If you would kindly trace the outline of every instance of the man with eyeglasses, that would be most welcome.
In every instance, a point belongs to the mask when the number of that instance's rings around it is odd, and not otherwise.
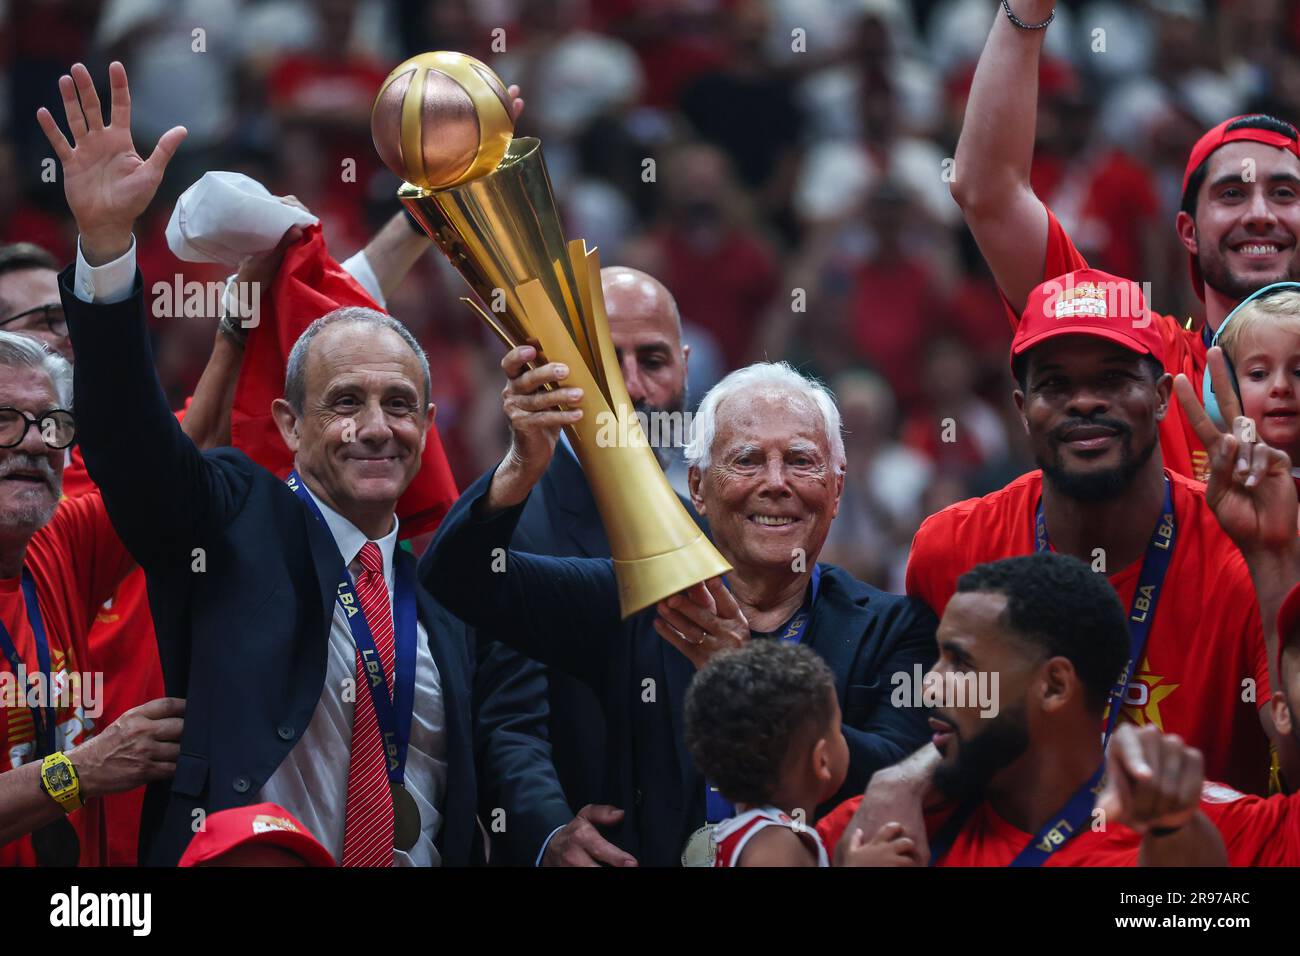
[[[52,255],[39,246],[29,243],[16,243],[0,246],[0,330],[31,335],[69,361],[73,361],[72,348],[62,307],[58,295],[57,276],[59,265]]]
[[[101,797],[172,777],[179,749],[185,701],[162,697],[130,710],[101,731],[96,725],[102,680],[96,681],[86,641],[97,611],[135,564],[111,524],[98,493],[60,501],[66,452],[76,437],[70,364],[31,336],[0,330],[0,652],[5,665],[0,674],[0,865],[68,865],[101,863],[106,831]]]

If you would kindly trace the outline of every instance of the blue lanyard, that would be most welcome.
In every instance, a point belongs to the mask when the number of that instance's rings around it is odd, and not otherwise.
[[[21,583],[28,621],[34,635],[40,672],[46,677],[46,696],[47,706],[31,708],[36,743],[42,757],[54,753],[56,716],[53,700],[53,678],[49,645],[38,603],[34,580],[29,570],[24,566],[21,575]],[[16,679],[26,670],[13,639],[0,621],[0,651],[13,667]],[[26,693],[27,687],[20,687],[21,692]]]
[[[374,706],[385,750],[388,777],[391,783],[402,784],[413,715],[417,641],[417,617],[414,563],[407,553],[398,547],[394,553],[395,576],[394,609],[395,668],[393,694],[390,699],[387,687],[387,675],[347,569],[343,569],[337,591],[337,601],[346,613],[348,626],[369,678],[367,684]],[[321,511],[294,470],[285,481],[320,521],[325,522]]]
[[[1149,543],[1140,573],[1129,616],[1130,654],[1126,667],[1111,692],[1103,738],[1103,749],[1106,745],[1120,715],[1128,683],[1135,667],[1139,665],[1147,642],[1158,599],[1172,556],[1176,529],[1170,481],[1166,476],[1163,509]],[[1040,553],[1050,550],[1041,498],[1037,507],[1035,522],[1035,550]]]
[[[801,642],[811,619],[813,607],[818,596],[821,572],[820,566],[815,564],[812,573],[808,597],[799,610],[789,621],[780,635],[780,640],[787,643],[797,644]],[[729,818],[735,815],[735,807],[713,786],[706,781],[706,822],[712,824]]]
[[[1049,857],[1063,846],[1088,823],[1105,767],[1104,759],[1087,781],[1079,787],[1060,810],[1051,817],[1008,866],[1014,867],[1041,867]],[[949,850],[967,820],[982,801],[977,799],[958,808],[930,842],[931,854],[929,866],[934,866]]]

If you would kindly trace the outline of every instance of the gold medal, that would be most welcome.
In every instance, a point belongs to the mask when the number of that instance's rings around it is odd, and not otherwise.
[[[687,841],[681,856],[681,863],[683,867],[713,867],[716,859],[717,849],[714,839],[715,824],[706,824],[693,832]]]
[[[394,833],[393,844],[394,848],[405,852],[413,848],[421,833],[421,821],[418,807],[409,791],[400,783],[390,782],[390,790],[394,811]]]

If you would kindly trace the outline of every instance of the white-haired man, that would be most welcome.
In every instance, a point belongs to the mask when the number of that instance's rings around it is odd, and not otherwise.
[[[68,362],[28,335],[0,331],[0,866],[98,864],[103,824],[101,801],[92,799],[171,777],[178,755],[184,702],[163,697],[129,711],[97,735],[95,722],[102,700],[102,680],[96,681],[88,659],[87,635],[100,606],[134,564],[111,525],[97,493],[60,503],[65,452],[77,433],[72,413],[72,370]]]
[[[551,459],[561,428],[582,413],[555,409],[556,401],[576,402],[578,390],[563,386],[568,370],[555,362],[530,370],[525,365],[540,357],[527,345],[510,351],[501,362],[509,380],[502,403],[513,430],[511,447],[500,465],[468,489],[448,516],[420,567],[423,582],[445,605],[473,627],[491,626],[525,654],[586,680],[602,699],[608,722],[608,765],[604,798],[626,812],[610,838],[643,864],[670,865],[710,846],[705,828],[730,812],[691,763],[682,736],[684,694],[694,672],[716,652],[758,638],[801,641],[820,653],[834,672],[850,754],[850,772],[841,793],[857,793],[874,770],[892,763],[928,734],[920,710],[894,709],[889,699],[889,675],[933,662],[935,618],[915,602],[878,591],[816,559],[837,510],[845,472],[839,413],[828,391],[783,364],[757,364],[730,374],[703,398],[687,453],[692,503],[709,522],[713,541],[734,569],[724,584],[718,577],[621,622],[613,566],[609,560],[559,559],[509,551],[505,573],[494,573],[493,554],[507,548],[523,505]]]

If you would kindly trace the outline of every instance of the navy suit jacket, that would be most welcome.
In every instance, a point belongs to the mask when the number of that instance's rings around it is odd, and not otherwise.
[[[480,745],[479,758],[480,805],[484,820],[498,807],[505,809],[508,826],[491,834],[492,863],[534,865],[548,837],[587,804],[614,801],[605,786],[606,725],[601,700],[589,685],[561,670],[534,662],[488,631],[478,631],[478,679],[475,690]],[[561,446],[523,509],[510,545],[516,551],[563,557],[609,558],[611,550],[592,492],[580,464],[572,453]],[[683,498],[683,506],[707,533],[707,527]],[[516,745],[512,749],[500,745],[499,735],[509,735]]]
[[[60,275],[61,296],[78,359],[74,375],[78,436],[89,473],[99,487],[115,529],[145,571],[167,694],[187,699],[180,755],[174,779],[148,788],[142,820],[140,862],[149,865],[175,865],[191,839],[195,809],[211,812],[248,804],[301,737],[318,705],[325,681],[328,636],[343,560],[330,532],[276,476],[233,448],[201,453],[182,432],[158,384],[147,338],[142,284],[138,272],[131,297],[113,305],[90,305],[72,294],[73,269]],[[444,865],[462,865],[482,859],[482,838],[477,824],[471,717],[472,647],[465,626],[424,593],[418,594],[419,611],[440,676],[446,714],[447,781],[438,846]]]
[[[583,679],[601,699],[607,719],[606,795],[626,813],[609,838],[646,865],[675,865],[688,835],[705,820],[704,782],[690,757],[683,740],[684,697],[695,670],[692,664],[653,630],[654,607],[621,622],[612,562],[604,559],[561,558],[508,551],[505,574],[493,570],[494,549],[508,549],[523,505],[483,519],[475,507],[490,485],[491,472],[469,487],[446,517],[419,570],[424,584],[445,606],[475,628],[488,628],[529,657]],[[919,601],[875,590],[832,565],[822,565],[821,587],[804,642],[824,658],[835,677],[850,754],[850,771],[842,789],[825,807],[862,792],[871,774],[911,753],[930,736],[922,710],[894,708],[890,702],[890,675],[934,663],[935,615]]]

